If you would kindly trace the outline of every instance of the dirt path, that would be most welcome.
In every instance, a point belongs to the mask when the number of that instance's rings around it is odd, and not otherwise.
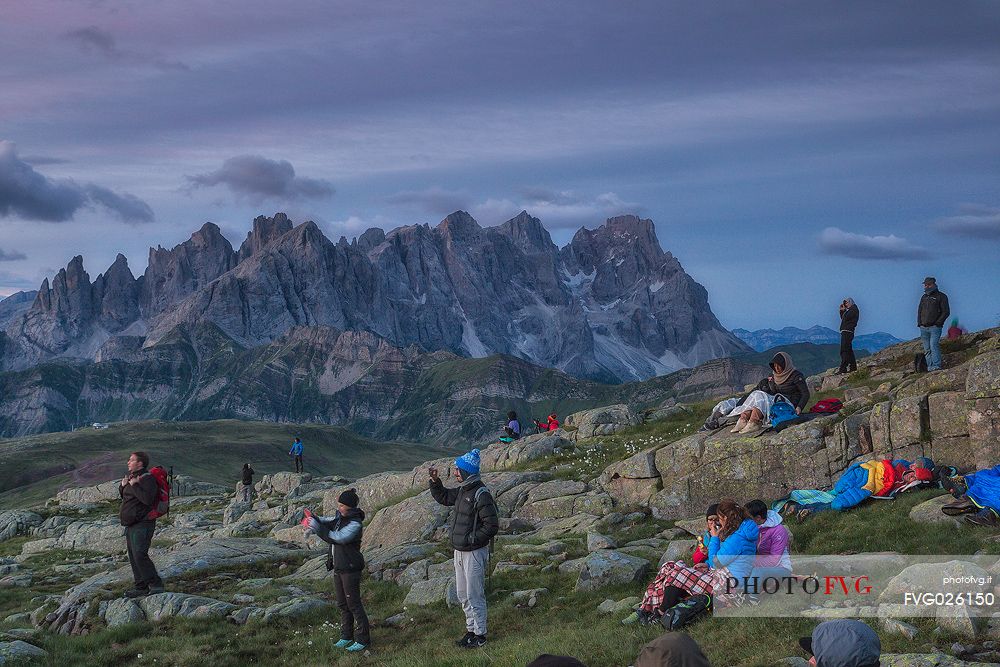
[[[71,474],[70,478],[62,488],[93,485],[113,479],[120,474],[124,467],[120,452],[108,451],[84,462],[75,468]]]

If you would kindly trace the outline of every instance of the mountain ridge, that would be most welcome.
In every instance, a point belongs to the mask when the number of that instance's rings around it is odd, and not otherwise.
[[[741,328],[730,330],[735,336],[752,347],[755,351],[760,352],[783,345],[794,343],[810,343],[818,345],[831,344],[840,344],[840,332],[820,325],[815,325],[807,329],[788,326],[781,329],[762,329],[751,331]],[[852,344],[857,351],[863,349],[873,353],[903,341],[885,332],[874,332],[876,333],[856,335]]]
[[[110,268],[92,282],[79,255],[51,280],[45,279],[29,309],[10,318],[0,339],[0,370],[21,370],[55,358],[93,359],[104,342],[116,336],[140,336],[151,347],[177,327],[212,322],[243,347],[267,344],[295,326],[329,326],[342,330],[370,331],[402,348],[414,344],[474,358],[503,353],[603,383],[640,380],[750,349],[722,327],[709,306],[707,291],[687,274],[674,256],[661,248],[651,220],[626,215],[610,218],[597,229],[580,229],[568,245],[558,249],[539,220],[523,212],[499,226],[482,228],[468,212],[456,211],[434,227],[414,224],[385,232],[373,228],[352,240],[331,241],[311,220],[294,226],[284,213],[258,217],[237,251],[214,223],[205,223],[190,239],[170,249],[150,248],[148,269],[136,279],[120,253]]]

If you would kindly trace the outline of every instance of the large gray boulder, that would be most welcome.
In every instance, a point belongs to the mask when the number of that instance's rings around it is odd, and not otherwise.
[[[560,566],[560,571],[580,572],[574,590],[581,591],[591,591],[608,585],[638,583],[642,580],[649,566],[649,561],[614,550],[602,550],[594,552],[583,558],[575,561],[567,561]]]
[[[107,501],[113,501],[119,499],[120,478],[92,486],[67,488],[60,491],[56,494],[55,498],[60,505],[82,505]]]
[[[237,606],[222,601],[200,596],[180,593],[167,592],[146,596],[138,599],[138,604],[148,621],[157,621],[163,618],[176,616],[185,617],[228,616]]]
[[[146,618],[145,614],[136,601],[126,598],[117,598],[108,602],[103,614],[106,625],[111,628],[144,621]]]
[[[30,660],[36,658],[44,658],[49,655],[46,651],[36,646],[20,640],[16,640],[8,642],[0,642],[0,665],[10,661],[21,661]]]
[[[610,435],[640,423],[640,419],[627,405],[620,404],[574,413],[566,417],[563,425],[576,429],[572,433],[574,439],[580,440],[596,436]]]
[[[362,549],[367,550],[394,546],[406,543],[427,541],[433,537],[436,531],[446,525],[451,509],[436,502],[428,490],[390,507],[385,508],[376,513],[364,531]]]
[[[436,578],[414,583],[404,599],[404,606],[412,605],[424,606],[443,601],[452,607],[459,604],[455,587],[455,577],[438,577]]]

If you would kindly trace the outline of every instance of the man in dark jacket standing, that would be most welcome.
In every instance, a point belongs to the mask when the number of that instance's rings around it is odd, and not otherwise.
[[[857,364],[852,345],[859,318],[859,309],[852,298],[845,298],[840,307],[841,322],[840,327],[841,340],[840,351],[841,362],[838,372],[843,374],[857,370]]]
[[[148,519],[149,513],[155,506],[159,496],[159,487],[155,479],[148,471],[149,457],[145,452],[138,451],[132,453],[127,463],[128,473],[121,481],[119,491],[121,499],[120,522],[125,528],[128,555],[133,574],[135,587],[124,594],[128,597],[133,598],[164,592],[164,586],[148,553],[155,529],[155,519]]]
[[[936,278],[929,276],[924,279],[924,293],[921,298],[918,307],[917,322],[919,329],[928,371],[940,370],[941,363],[940,339],[943,326],[950,314],[950,309],[947,295],[937,289]]]
[[[461,486],[454,488],[445,488],[435,467],[429,468],[429,485],[433,497],[440,504],[453,507],[450,530],[450,537],[453,548],[457,595],[465,612],[467,632],[455,645],[466,648],[477,648],[485,645],[487,630],[487,609],[485,593],[485,580],[488,564],[490,540],[499,532],[498,514],[494,500],[480,478],[480,453],[477,448],[456,459],[454,474]]]

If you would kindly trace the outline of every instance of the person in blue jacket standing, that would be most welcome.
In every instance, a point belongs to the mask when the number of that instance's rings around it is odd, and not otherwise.
[[[300,473],[304,472],[303,457],[304,446],[299,436],[295,436],[292,446],[289,452],[290,456],[294,457],[295,471],[296,473]]]

